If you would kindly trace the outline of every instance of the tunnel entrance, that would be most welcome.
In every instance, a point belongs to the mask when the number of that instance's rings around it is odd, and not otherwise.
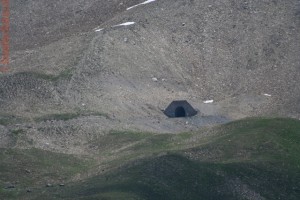
[[[175,117],[186,117],[186,113],[184,108],[180,106],[181,107],[177,107],[175,110]]]
[[[166,109],[164,110],[163,111],[165,115],[171,118],[185,117],[189,117],[193,116],[197,114],[197,111],[185,100],[178,100],[176,101],[172,101]]]

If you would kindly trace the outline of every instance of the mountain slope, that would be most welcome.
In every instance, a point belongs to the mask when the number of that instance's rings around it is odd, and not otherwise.
[[[220,130],[224,131],[219,138],[198,147],[184,150],[182,155],[181,150],[176,154],[171,153],[169,154],[145,159],[124,167],[105,176],[95,177],[83,183],[90,186],[85,189],[77,186],[72,187],[71,191],[79,191],[72,197],[81,196],[87,198],[112,196],[112,200],[117,192],[137,195],[140,197],[132,199],[238,199],[275,199],[279,198],[288,199],[298,199],[300,194],[299,186],[300,176],[300,161],[296,152],[299,152],[300,132],[299,121],[279,119],[255,119],[236,122],[223,126]]]
[[[17,150],[11,151],[1,151],[2,160],[1,169],[1,177],[5,177],[5,181],[12,183],[18,181],[14,189],[6,189],[0,190],[0,197],[6,197],[28,199],[200,199],[298,199],[300,194],[300,162],[298,154],[300,146],[300,124],[298,120],[284,119],[279,119],[250,119],[234,122],[214,128],[207,129],[193,133],[169,134],[136,133],[128,132],[113,132],[108,135],[96,140],[94,144],[99,144],[98,155],[88,158],[75,158],[71,155],[51,154],[48,158],[43,158],[46,152],[39,152],[39,150],[32,150],[21,153]],[[12,168],[7,167],[16,157],[21,158],[22,166],[18,163]],[[18,177],[10,175],[15,172],[20,173]],[[51,183],[54,187],[45,187],[46,183]],[[22,173],[26,168],[30,173]],[[27,188],[31,189],[31,193],[26,192]],[[58,186],[63,182],[65,186]]]
[[[42,76],[34,77],[30,74],[15,74],[1,78],[1,88],[2,98],[1,111],[22,115],[28,115],[58,112],[62,110],[73,110],[85,104],[88,109],[100,111],[124,120],[130,116],[134,122],[137,114],[148,120],[147,116],[163,117],[159,109],[164,109],[172,99],[188,99],[206,115],[216,113],[235,118],[257,115],[271,115],[298,116],[299,88],[297,83],[299,75],[299,36],[298,32],[299,28],[299,6],[297,1],[279,1],[269,2],[253,1],[246,3],[230,0],[211,3],[207,1],[158,1],[128,10],[124,9],[138,2],[113,1],[109,3],[100,1],[85,1],[59,2],[50,6],[46,3],[31,1],[15,3],[12,7],[13,18],[12,31],[12,71],[27,71],[50,74],[57,76],[67,68],[72,76],[71,80],[64,80],[54,84],[50,79],[45,82]],[[208,99],[215,99],[216,105],[211,109],[205,109],[201,102]],[[110,27],[128,21],[135,21],[135,25],[124,27]],[[30,14],[43,4],[44,15]],[[27,21],[31,23],[27,27],[20,26]],[[99,32],[94,32],[96,27],[105,29]],[[18,34],[27,34],[28,40],[19,40],[26,37]],[[49,14],[54,10],[59,14],[54,16]],[[264,93],[272,94],[271,98],[265,97]],[[44,105],[35,104],[40,101],[45,101]],[[152,82],[153,77],[158,79],[158,82]],[[11,92],[18,90],[18,95]],[[29,10],[25,15],[25,8]],[[82,14],[75,14],[80,10]],[[23,27],[25,31],[19,31]],[[110,15],[105,14],[109,11]]]

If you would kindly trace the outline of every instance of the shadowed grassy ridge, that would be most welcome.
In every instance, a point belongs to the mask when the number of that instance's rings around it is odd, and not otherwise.
[[[142,159],[134,161],[120,168],[106,174],[89,179],[83,182],[73,184],[63,189],[57,188],[50,191],[59,199],[139,199],[153,200],[212,199],[300,199],[300,168],[299,163],[300,159],[297,155],[299,151],[300,133],[300,121],[288,119],[248,119],[227,124],[218,128],[219,135],[211,138],[211,142],[191,149],[179,150],[174,149],[170,143],[173,139],[169,135],[162,137],[147,136],[144,142],[131,148],[141,151],[150,152],[151,148],[154,153],[158,148],[160,152],[171,151],[160,156],[155,155]],[[49,198],[48,192],[38,198]],[[144,138],[137,134],[138,139]]]
[[[24,191],[19,194],[15,193],[9,193],[13,198],[28,197],[28,199],[135,199],[156,200],[233,199],[300,199],[300,158],[297,154],[300,150],[300,121],[291,119],[247,119],[220,126],[214,130],[215,134],[207,137],[200,137],[193,143],[199,145],[192,148],[188,141],[195,139],[198,133],[185,133],[176,135],[168,134],[158,134],[114,131],[100,138],[96,143],[103,147],[102,156],[112,157],[116,160],[110,160],[109,164],[112,168],[101,175],[95,176],[79,182],[70,183],[63,187],[56,186],[51,188],[37,187],[34,192],[29,195]],[[55,163],[63,169],[77,166],[77,162],[59,162]],[[44,165],[40,163],[33,163],[37,168]],[[2,190],[0,195],[7,195],[7,191]],[[70,175],[76,173],[75,169]],[[73,170],[70,168],[66,173]]]
[[[243,192],[248,192],[247,197],[256,195],[264,197],[268,199],[298,199],[300,185],[299,181],[300,175],[295,176],[295,173],[289,173],[285,169],[284,171],[269,169],[267,165],[260,165],[240,163],[226,164],[217,164],[191,161],[181,156],[175,155],[168,155],[160,157],[144,160],[127,168],[124,168],[116,173],[112,173],[106,176],[100,176],[66,189],[52,192],[56,193],[58,198],[64,199],[69,198],[75,198],[90,199],[90,197],[97,197],[101,199],[110,194],[126,194],[129,196],[133,194],[139,196],[133,199],[165,199],[167,200],[176,199],[247,199],[240,194]],[[106,199],[117,199],[112,196]],[[247,191],[242,191],[245,186]]]
[[[125,168],[114,174],[113,173],[106,176],[93,178],[86,183],[84,183],[93,186],[86,189],[80,190],[80,186],[75,186],[70,191],[81,191],[77,193],[74,193],[72,197],[81,196],[87,199],[89,195],[93,196],[96,195],[101,199],[102,195],[105,194],[120,192],[130,194],[135,194],[140,197],[135,199],[187,199],[187,193],[194,193],[189,198],[197,199],[197,195],[202,193],[209,194],[212,189],[205,185],[207,180],[211,183],[209,184],[222,182],[222,179],[218,177],[213,177],[213,171],[208,170],[204,167],[188,160],[188,159],[175,155],[169,155],[156,158],[152,158],[141,161]],[[189,184],[194,184],[199,180],[199,185],[191,187]],[[67,192],[62,198],[69,196]],[[201,186],[202,190],[198,190]]]
[[[20,199],[20,194],[24,193],[25,188],[29,188],[44,187],[47,182],[52,184],[68,181],[72,177],[79,173],[84,172],[84,170],[88,168],[88,166],[92,165],[92,161],[84,159],[85,160],[79,159],[71,155],[67,155],[36,149],[18,150],[20,149],[0,149],[0,183],[1,187],[0,192],[0,199],[7,199],[15,197],[16,199]],[[16,189],[6,190],[4,188],[6,184],[11,184],[15,185]]]

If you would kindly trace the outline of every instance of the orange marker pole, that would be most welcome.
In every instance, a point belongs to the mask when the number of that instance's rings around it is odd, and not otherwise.
[[[0,43],[2,50],[2,56],[0,62],[0,72],[8,72],[9,70],[9,58],[10,50],[9,41],[10,37],[9,33],[10,21],[10,13],[9,0],[1,0],[2,12],[1,18],[1,22],[2,24],[0,29],[2,33],[2,37]]]

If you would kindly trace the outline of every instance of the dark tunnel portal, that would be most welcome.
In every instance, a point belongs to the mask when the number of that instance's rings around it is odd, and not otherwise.
[[[177,107],[175,110],[175,117],[186,117],[186,112],[184,108],[180,106],[181,107]]]

